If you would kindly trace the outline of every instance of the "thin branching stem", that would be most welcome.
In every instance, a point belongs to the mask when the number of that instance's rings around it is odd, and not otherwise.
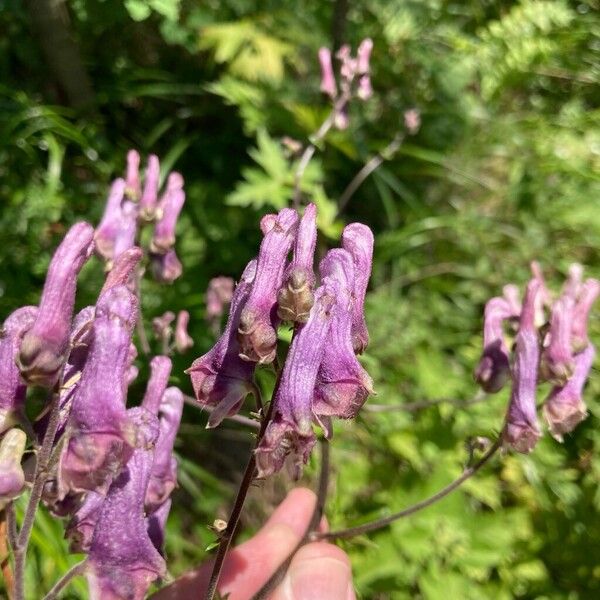
[[[48,593],[44,596],[43,600],[54,600],[58,595],[74,578],[82,573],[86,565],[86,558],[70,568],[54,585]]]
[[[501,446],[501,438],[499,438],[476,463],[471,466],[466,468],[460,476],[451,483],[433,495],[403,510],[383,518],[379,519],[354,527],[341,530],[321,533],[317,532],[311,534],[310,540],[323,540],[346,539],[374,531],[385,527],[398,520],[412,515],[438,502],[459,487],[482,468],[495,454]]]

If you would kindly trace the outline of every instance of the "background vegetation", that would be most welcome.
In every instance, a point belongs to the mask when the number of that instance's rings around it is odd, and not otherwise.
[[[329,109],[319,92],[317,48],[373,37],[373,100],[352,106],[349,130],[332,133],[320,148],[303,182],[304,197],[320,204],[322,245],[333,245],[344,223],[360,219],[376,231],[376,259],[367,315],[373,341],[364,359],[379,392],[373,403],[408,406],[392,412],[365,411],[354,424],[338,424],[334,437],[332,485],[327,512],[331,525],[355,524],[414,502],[456,477],[466,460],[465,440],[499,431],[507,401],[506,392],[472,404],[477,391],[470,375],[479,355],[482,305],[507,282],[525,284],[530,259],[540,259],[551,283],[558,286],[570,262],[581,261],[591,276],[600,277],[600,112],[598,104],[600,21],[598,0],[463,0],[342,0],[300,3],[292,0],[73,0],[51,9],[49,0],[5,0],[0,20],[0,315],[37,300],[51,252],[70,223],[83,218],[98,221],[110,181],[122,172],[127,148],[160,155],[164,172],[176,167],[186,178],[187,199],[177,244],[185,275],[169,289],[147,284],[143,308],[147,321],[166,310],[189,309],[195,348],[177,361],[173,379],[189,393],[190,385],[182,370],[214,341],[203,317],[207,280],[219,274],[237,277],[259,243],[258,217],[290,201],[295,158],[286,155],[279,141],[285,134],[305,142]],[[598,598],[600,593],[600,378],[596,366],[586,393],[591,415],[562,446],[546,435],[530,457],[506,455],[446,500],[373,536],[344,543],[352,558],[359,597],[377,599]],[[167,539],[170,572],[175,576],[205,559],[214,535],[206,525],[226,514],[252,439],[247,431],[228,423],[218,432],[204,430],[206,416],[190,407],[185,414],[178,445],[182,468]],[[67,555],[60,524],[44,515],[34,533],[35,554],[27,577],[46,590],[61,570],[79,558]],[[423,126],[358,191],[339,216],[336,201],[357,170],[401,130],[404,110],[419,108]],[[253,490],[245,517],[245,536],[256,528],[291,484],[284,475]],[[82,306],[94,299],[102,274],[97,262],[84,270],[79,301]],[[434,399],[452,399],[416,411],[411,403]],[[66,597],[85,598],[85,584],[78,582]],[[598,317],[593,318],[592,339],[600,345]],[[312,485],[316,464],[308,469],[304,482]],[[262,384],[273,384],[266,372]]]

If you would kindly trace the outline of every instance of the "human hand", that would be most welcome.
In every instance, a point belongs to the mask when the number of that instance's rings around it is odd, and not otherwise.
[[[313,492],[305,488],[299,488],[291,491],[262,528],[254,537],[230,551],[225,560],[218,589],[219,593],[231,600],[248,600],[267,582],[270,577],[292,552],[301,540],[311,519],[316,502],[316,497]],[[355,600],[349,557],[339,548],[329,543],[314,542],[305,545],[296,553],[283,580],[270,595],[270,600]],[[207,587],[212,568],[212,561],[195,570],[187,573],[153,595],[152,600],[198,600]]]

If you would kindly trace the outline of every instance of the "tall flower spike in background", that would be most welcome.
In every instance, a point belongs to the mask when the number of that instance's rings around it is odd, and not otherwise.
[[[145,221],[152,221],[155,217],[157,208],[160,173],[160,165],[158,157],[154,154],[149,155],[146,169],[144,186],[139,205],[139,218]]]
[[[34,324],[23,336],[17,360],[21,374],[28,383],[50,387],[56,382],[68,353],[69,345],[69,336],[73,314],[78,274],[92,252],[94,231],[90,224],[82,222],[71,227],[56,251],[50,263],[39,307]]]
[[[541,373],[544,378],[559,386],[564,385],[572,376],[574,367],[571,341],[573,314],[575,301],[573,297],[568,294],[564,294],[554,302],[552,309],[549,333],[549,343],[542,352]]]

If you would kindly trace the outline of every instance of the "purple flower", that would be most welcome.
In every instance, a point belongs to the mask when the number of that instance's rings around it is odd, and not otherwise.
[[[136,436],[127,417],[125,409],[127,383],[127,373],[132,331],[138,315],[137,298],[124,286],[118,286],[105,293],[99,300],[93,325],[93,341],[73,400],[66,431],[66,440],[60,457],[59,476],[60,496],[64,497],[67,492],[90,490],[103,492],[127,460],[136,442]]]
[[[184,353],[194,345],[193,339],[192,339],[187,330],[190,316],[188,311],[183,310],[178,312],[175,330],[175,347],[179,353]]]
[[[26,392],[26,385],[22,379],[19,369],[15,362],[24,332],[30,329],[35,321],[37,308],[32,306],[28,306],[17,309],[5,320],[0,330],[0,435],[22,419]]]
[[[100,295],[112,288],[119,285],[125,285],[133,291],[135,283],[131,278],[143,256],[143,251],[138,246],[134,246],[121,253],[115,261],[107,275],[103,286],[101,290]]]
[[[168,356],[154,356],[150,363],[151,374],[147,384],[146,391],[141,405],[152,414],[157,414],[162,398],[167,386],[172,367],[172,361]]]
[[[421,126],[421,115],[419,110],[415,108],[405,110],[404,115],[404,125],[409,135],[415,135],[419,130]]]
[[[22,375],[28,383],[51,387],[57,380],[69,349],[69,337],[75,299],[77,275],[92,252],[94,231],[90,224],[82,222],[72,226],[59,246],[50,263],[35,322],[23,337],[17,362]]]
[[[106,260],[112,259],[114,251],[115,241],[120,228],[121,220],[121,208],[125,193],[126,188],[126,184],[124,180],[119,178],[112,183],[103,216],[94,234],[95,250],[98,255]]]
[[[536,412],[536,392],[539,356],[539,341],[535,323],[536,308],[541,290],[541,285],[538,279],[532,279],[528,284],[520,319],[519,329],[516,339],[515,358],[513,368],[513,384],[508,412],[503,433],[503,439],[505,444],[522,453],[527,453],[532,450],[540,436]]]
[[[358,361],[353,349],[351,331],[354,276],[354,266],[352,256],[344,249],[334,249],[329,252],[320,264],[320,272],[323,280],[335,290],[335,307],[331,319],[331,325],[327,336],[322,360],[318,372],[312,407],[313,412],[317,420],[322,426],[327,436],[331,435],[329,420],[332,415],[346,419],[355,417],[369,395],[373,393],[373,381]]]
[[[486,393],[495,393],[501,390],[510,377],[510,352],[504,340],[503,324],[507,319],[517,316],[521,312],[513,313],[514,309],[505,298],[495,297],[486,303],[484,315],[484,328],[483,353],[474,374],[474,378]]]
[[[112,260],[116,260],[125,252],[134,247],[138,226],[137,221],[138,207],[133,201],[125,201],[122,206],[117,231],[114,242],[114,246],[112,256]]]
[[[255,452],[259,477],[266,477],[280,470],[288,455],[292,455],[294,476],[299,477],[303,465],[307,462],[316,440],[312,425],[313,415],[312,408],[313,394],[319,368],[323,358],[327,338],[331,322],[332,310],[335,300],[335,288],[325,283],[315,291],[315,301],[308,320],[297,332],[292,342],[283,370],[278,388],[274,400],[275,406],[273,416]]]
[[[224,331],[220,338],[209,352],[195,360],[186,373],[190,375],[196,398],[201,405],[215,407],[209,418],[207,427],[216,427],[226,416],[237,413],[246,395],[254,390],[252,380],[256,364],[243,360],[239,355],[240,349],[236,333],[241,312],[249,296],[256,272],[256,260],[252,260],[246,267],[239,283],[233,295],[229,317]]]
[[[216,336],[219,333],[221,316],[223,315],[232,298],[234,287],[234,280],[230,277],[220,276],[211,279],[206,292],[206,318]]]
[[[282,209],[265,234],[260,248],[254,282],[247,301],[240,316],[238,328],[238,338],[240,345],[240,355],[246,360],[261,363],[270,363],[275,359],[277,336],[276,330],[277,322],[276,310],[277,302],[277,293],[282,283],[286,259],[295,237],[298,219],[296,211],[289,209]]]
[[[137,151],[132,149],[127,154],[127,159],[125,195],[132,200],[137,202],[140,197],[141,189],[139,173],[140,160],[140,156]]]
[[[582,288],[583,266],[577,262],[570,265],[568,272],[568,276],[563,289],[563,294],[571,297],[575,300],[578,298]]]
[[[153,318],[152,325],[153,332],[158,340],[169,340],[172,334],[172,327],[171,325],[175,319],[175,314],[171,311],[166,311],[163,315]]]
[[[175,233],[177,220],[185,202],[185,194],[183,190],[183,179],[179,173],[171,173],[168,179],[166,191],[160,202],[159,207],[160,216],[155,225],[150,247],[152,252],[158,254],[165,254],[175,245]]]
[[[145,415],[137,414],[133,419],[139,423],[140,418],[146,422],[142,426],[147,432],[146,447],[135,451],[127,464],[113,482],[99,513],[89,552],[87,575],[91,600],[142,600],[152,582],[166,573],[165,562],[149,538],[144,511],[144,503],[153,461],[152,445],[156,439],[158,428],[155,417],[140,409]]]
[[[588,332],[588,320],[591,309],[594,303],[600,294],[600,281],[593,279],[587,279],[582,285],[577,303],[574,310],[572,325],[572,346],[574,352],[581,352],[589,345]]]
[[[357,73],[362,75],[369,74],[370,68],[370,57],[372,52],[373,46],[373,41],[369,38],[365,38],[360,44],[357,50]]]
[[[370,75],[364,75],[360,77],[358,85],[357,94],[358,98],[364,101],[370,98],[373,94],[373,89],[371,84]]]
[[[352,337],[354,351],[359,354],[365,351],[369,341],[369,336],[364,315],[364,303],[368,284],[371,272],[374,239],[371,230],[367,226],[360,223],[352,223],[345,227],[342,234],[342,247],[352,255],[355,267],[354,288],[354,297],[352,323]]]
[[[337,88],[332,63],[331,51],[327,48],[321,47],[318,52],[318,56],[321,69],[321,79],[320,90],[327,95],[333,100],[337,97]]]
[[[93,535],[96,525],[105,497],[104,495],[96,492],[90,491],[85,495],[81,504],[73,514],[65,529],[65,538],[69,540],[69,551],[73,553],[88,552],[90,548]]]
[[[147,512],[152,513],[158,510],[169,498],[177,483],[177,462],[173,455],[173,447],[181,419],[184,401],[182,392],[176,387],[170,387],[164,393],[160,406],[159,415],[160,433],[155,447],[153,464],[145,500]]]
[[[151,263],[152,273],[157,282],[170,284],[180,277],[182,270],[182,266],[176,254],[175,250],[171,249],[165,254],[151,254]]]
[[[336,56],[340,62],[340,74],[342,78],[342,87],[348,89],[357,71],[357,60],[352,58],[350,45],[344,44],[339,49],[336,54]]]
[[[544,350],[542,356],[541,370],[544,378],[559,386],[564,385],[571,376],[574,368],[571,339],[574,304],[574,298],[569,295],[563,295],[553,304],[549,332],[549,344]]]
[[[154,546],[162,555],[164,542],[166,522],[171,508],[172,503],[171,499],[167,499],[155,512],[147,516],[146,521],[148,534]]]
[[[160,165],[158,156],[149,154],[145,175],[144,189],[140,201],[140,219],[147,221],[152,221],[155,216],[157,208],[160,173]]]
[[[284,278],[284,285],[278,292],[277,300],[278,306],[277,315],[284,321],[305,323],[307,319],[314,300],[315,275],[313,269],[314,255],[317,237],[316,218],[316,206],[312,203],[307,206],[299,224],[294,246],[293,260],[287,269]]]
[[[23,489],[25,484],[25,478],[21,463],[22,458],[26,445],[26,434],[20,429],[15,428],[7,431],[0,440],[0,511],[13,499],[19,496]]]
[[[543,412],[551,433],[555,439],[562,442],[563,435],[572,431],[587,415],[587,409],[582,397],[583,389],[593,363],[596,351],[591,343],[586,349],[574,357],[574,369],[572,377],[562,386],[554,387],[544,403]]]
[[[539,328],[545,325],[546,321],[545,308],[552,306],[552,296],[545,282],[541,268],[541,267],[537,261],[532,261],[530,265],[531,271],[533,278],[539,282],[540,290],[536,297],[535,314],[535,326]]]

